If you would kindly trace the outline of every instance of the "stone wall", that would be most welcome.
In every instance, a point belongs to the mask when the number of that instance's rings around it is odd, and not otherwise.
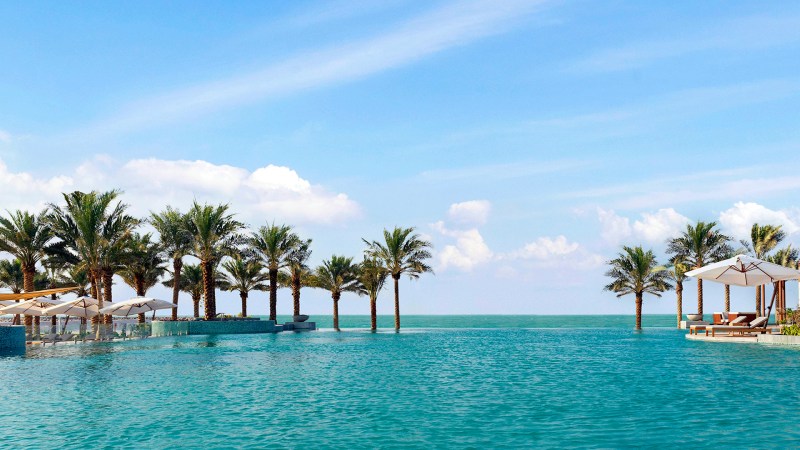
[[[780,335],[763,334],[765,335],[758,334],[757,341],[760,343],[774,344],[787,345],[800,345],[800,336]]]

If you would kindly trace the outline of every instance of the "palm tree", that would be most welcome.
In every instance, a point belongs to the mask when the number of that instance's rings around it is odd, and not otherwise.
[[[672,259],[672,264],[668,269],[668,275],[671,280],[675,281],[675,287],[677,307],[677,326],[680,327],[680,323],[682,320],[682,303],[683,283],[686,278],[685,272],[689,270],[688,266],[684,262],[678,255]]]
[[[200,301],[204,293],[204,287],[202,271],[200,265],[190,264],[182,265],[182,272],[180,277],[179,286],[180,291],[190,294],[193,302],[193,317],[200,318],[199,309]],[[220,286],[224,281],[221,274],[215,270],[215,286]],[[174,288],[175,284],[175,280],[173,276],[162,283],[165,287]]]
[[[695,225],[687,224],[686,229],[681,235],[668,241],[667,253],[681,258],[687,266],[697,269],[709,263],[719,261],[732,251],[729,244],[730,238],[715,229],[716,222],[707,222],[698,221]],[[703,290],[702,279],[697,278],[697,313],[703,316]]]
[[[333,300],[333,326],[336,331],[339,331],[338,303],[343,292],[359,292],[361,288],[358,278],[359,270],[358,264],[353,264],[353,258],[341,256],[333,255],[330,260],[326,260],[315,270],[314,279],[314,286],[318,288],[325,289],[331,292],[331,296]]]
[[[747,251],[751,253],[756,258],[764,260],[768,257],[768,253],[772,251],[779,243],[785,239],[786,233],[781,230],[782,226],[766,225],[761,226],[757,223],[754,223],[751,228],[751,239],[749,242],[744,240],[740,241]],[[757,313],[760,315],[762,310],[762,287],[757,287],[755,300]],[[766,293],[764,288],[763,293]],[[767,298],[764,298],[765,303]]]
[[[35,215],[28,212],[29,211],[8,212],[8,217],[0,217],[0,250],[8,252],[19,260],[23,276],[23,286],[25,291],[30,292],[35,290],[34,279],[36,271],[36,265],[46,254],[53,236],[52,231],[46,219],[46,213],[42,212]],[[30,329],[33,324],[33,317],[26,315],[24,320],[26,328]]]
[[[269,306],[270,310],[269,320],[277,320],[277,298],[278,272],[289,265],[289,257],[295,248],[302,242],[296,234],[292,232],[292,227],[288,225],[277,225],[273,224],[259,228],[250,241],[250,245],[260,258],[269,272],[270,292]]]
[[[291,287],[293,300],[293,315],[300,315],[300,298],[302,286],[307,285],[311,282],[310,279],[312,274],[307,262],[310,257],[312,252],[310,249],[311,239],[306,240],[298,240],[296,244],[287,257],[287,263],[282,272],[286,279],[285,284]]]
[[[377,330],[376,305],[378,295],[383,288],[388,276],[388,272],[379,259],[375,258],[365,257],[360,268],[359,281],[365,293],[369,296],[370,304],[371,328],[373,332]]]
[[[127,251],[128,255],[125,266],[120,270],[119,274],[125,283],[136,291],[137,296],[144,297],[149,289],[155,286],[160,278],[166,271],[165,260],[162,249],[159,243],[155,241],[150,233],[144,234],[134,233],[130,239]],[[142,312],[138,318],[140,323],[145,323],[145,317]]]
[[[0,287],[4,287],[9,289],[14,293],[21,293],[24,289],[24,276],[21,263],[17,258],[12,260],[0,260]],[[20,324],[20,317],[17,313],[14,317],[12,324]],[[30,327],[30,325],[26,325],[26,327]]]
[[[400,330],[399,285],[399,280],[404,273],[411,279],[417,279],[420,274],[434,271],[425,261],[431,257],[430,250],[433,246],[418,235],[414,233],[415,227],[406,228],[396,227],[391,231],[384,229],[384,242],[362,240],[366,243],[368,247],[366,252],[369,257],[374,257],[381,260],[393,278],[394,284],[395,314],[395,329]]]
[[[214,206],[207,204],[201,205],[195,201],[187,214],[187,228],[192,238],[191,254],[199,259],[203,276],[205,305],[205,320],[212,320],[216,318],[215,288],[215,279],[214,272],[218,262],[224,256],[232,251],[239,238],[237,232],[243,228],[243,224],[234,219],[232,214],[228,213],[229,205],[223,204]]]
[[[110,215],[101,228],[100,267],[103,290],[103,302],[113,302],[113,294],[112,290],[114,274],[123,269],[127,263],[126,259],[129,255],[128,247],[134,229],[140,224],[139,220],[121,211],[119,213]],[[105,324],[112,324],[112,315],[106,315],[103,319]]]
[[[112,205],[115,199],[119,196],[120,192],[116,190],[101,193],[94,191],[87,193],[78,191],[63,194],[65,202],[64,207],[53,204],[50,205],[51,211],[47,219],[51,226],[55,235],[61,240],[65,252],[70,253],[69,257],[78,261],[78,265],[86,270],[89,275],[92,296],[98,300],[98,307],[102,309],[104,300],[99,288],[102,275],[104,248],[108,243],[104,238],[104,228],[106,224],[115,222],[125,215],[127,205],[118,202]],[[98,339],[101,335],[102,327],[98,326],[96,331]],[[99,318],[95,323],[100,323]]]
[[[663,267],[659,267],[652,250],[644,251],[641,246],[631,248],[624,245],[622,253],[618,253],[618,257],[608,262],[610,269],[604,274],[612,279],[611,283],[605,286],[605,290],[614,292],[620,297],[629,294],[635,294],[636,302],[636,330],[641,330],[641,321],[643,294],[648,293],[661,298],[661,293],[672,288],[668,281],[669,274]]]
[[[172,320],[177,320],[178,303],[181,281],[183,262],[182,258],[188,254],[191,248],[192,238],[188,230],[186,220],[186,216],[178,210],[168,206],[164,210],[158,213],[151,213],[150,222],[159,234],[162,247],[164,251],[172,261],[173,270],[172,271],[175,282],[172,287],[173,288],[172,301],[175,306],[172,310]]]
[[[14,293],[20,293],[24,291],[24,273],[21,262],[17,259],[11,260],[0,260],[0,286],[10,289]]]
[[[222,267],[228,272],[224,275],[225,285],[225,290],[230,291],[239,291],[240,298],[242,303],[242,317],[247,317],[247,302],[249,291],[265,291],[269,289],[268,281],[270,277],[262,271],[264,268],[258,260],[252,259],[245,259],[238,255],[222,263]]]

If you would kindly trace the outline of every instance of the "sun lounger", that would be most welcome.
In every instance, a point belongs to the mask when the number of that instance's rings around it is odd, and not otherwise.
[[[739,316],[727,325],[718,324],[712,325],[705,324],[699,325],[694,325],[690,326],[690,334],[698,334],[699,331],[706,331],[708,327],[715,326],[729,326],[744,327],[748,325],[746,316]]]
[[[49,343],[55,344],[58,338],[58,336],[55,332],[50,334],[43,335],[42,334],[41,339],[43,345]]]
[[[729,325],[710,325],[705,327],[706,337],[711,331],[711,336],[713,337],[717,331],[724,331],[732,334],[735,333],[741,333],[766,332],[768,328],[767,325],[768,317],[758,317],[745,326]]]

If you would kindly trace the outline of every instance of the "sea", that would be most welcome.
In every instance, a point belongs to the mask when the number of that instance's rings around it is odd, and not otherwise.
[[[633,316],[403,316],[401,332],[393,331],[393,316],[380,316],[378,333],[369,332],[369,316],[341,316],[342,332],[331,331],[331,317],[313,317],[322,327],[321,331],[259,335],[179,336],[106,343],[31,347],[25,356],[0,357],[0,448],[205,448],[668,448],[795,448],[800,441],[798,376],[800,372],[800,349],[791,347],[690,341],[676,328],[674,316],[645,315],[642,331],[633,331]]]

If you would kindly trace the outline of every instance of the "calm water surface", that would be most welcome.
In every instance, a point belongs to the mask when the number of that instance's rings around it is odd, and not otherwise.
[[[636,333],[629,329],[632,318],[618,321],[611,316],[571,318],[573,328],[563,328],[564,318],[515,317],[511,327],[501,329],[502,318],[431,316],[406,319],[405,324],[428,327],[373,334],[360,330],[232,336],[195,336],[31,349],[25,357],[0,357],[0,447],[48,448],[199,448],[327,447],[350,448],[579,446],[584,447],[795,447],[799,438],[797,377],[800,371],[800,351],[794,348],[691,342],[673,328],[671,316],[650,316],[644,324],[665,324]],[[363,318],[349,318],[357,328]]]

